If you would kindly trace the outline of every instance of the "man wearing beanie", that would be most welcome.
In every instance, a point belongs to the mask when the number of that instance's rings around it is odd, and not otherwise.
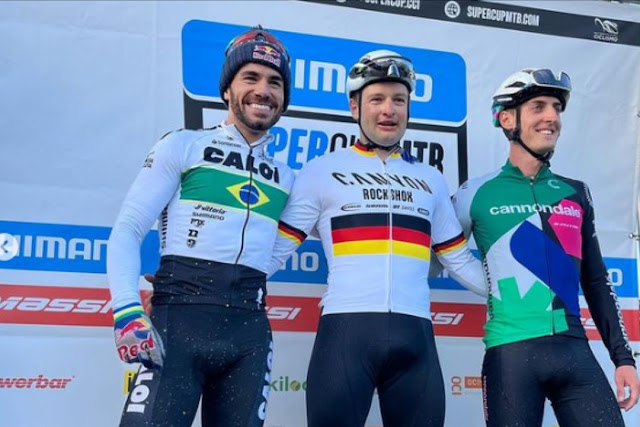
[[[283,45],[271,34],[259,26],[237,36],[228,45],[220,80],[220,95],[228,108],[227,120],[214,128],[196,131],[182,130],[169,133],[153,147],[126,197],[109,240],[107,269],[112,298],[117,353],[124,362],[142,364],[124,406],[121,426],[191,426],[202,399],[202,426],[262,426],[264,422],[272,361],[272,336],[265,310],[266,274],[281,212],[287,200],[294,178],[291,169],[268,156],[266,148],[273,137],[266,132],[277,122],[289,104],[290,86],[289,56]],[[151,317],[145,315],[139,294],[140,244],[157,218],[159,222],[161,262],[155,277]]]

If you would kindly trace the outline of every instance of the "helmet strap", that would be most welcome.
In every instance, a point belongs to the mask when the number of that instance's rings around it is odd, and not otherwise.
[[[537,153],[530,149],[521,138],[520,107],[521,106],[517,106],[515,111],[516,117],[516,124],[515,128],[511,131],[507,132],[508,139],[515,142],[521,146],[524,150],[537,160],[544,164],[549,164],[549,161],[553,154],[555,150],[550,150],[549,152],[542,154]]]

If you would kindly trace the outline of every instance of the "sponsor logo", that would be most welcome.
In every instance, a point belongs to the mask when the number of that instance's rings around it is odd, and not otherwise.
[[[548,186],[554,189],[560,189],[560,187],[558,184],[559,181],[555,179],[551,179],[547,181],[548,185]]]
[[[473,6],[469,5],[467,8],[467,17],[487,21],[503,22],[505,23],[518,25],[539,27],[540,23],[540,16],[536,14],[531,14],[480,6]]]
[[[468,391],[477,392],[482,390],[482,377],[476,376],[451,376],[451,394],[455,396],[459,396],[464,394]]]
[[[154,160],[154,151],[151,151],[147,156],[143,164],[143,168],[151,168],[153,164]]]
[[[420,207],[417,209],[418,213],[419,213],[423,215],[428,216],[430,215],[430,211],[426,209]]]
[[[597,40],[611,42],[618,42],[618,24],[610,20],[605,19],[595,18],[594,21],[595,26],[600,30],[593,33],[593,38]]]
[[[265,373],[264,379],[265,383],[263,387],[262,396],[264,400],[260,403],[258,410],[258,416],[261,420],[265,420],[266,416],[266,407],[268,399],[270,389],[270,385],[271,373],[273,366],[273,342],[269,342],[269,352],[267,356],[267,369]]]
[[[255,45],[252,55],[253,59],[265,61],[275,65],[276,67],[280,67],[281,61],[280,54],[277,50],[270,46],[266,45]]]
[[[288,376],[281,376],[277,379],[271,381],[270,386],[270,390],[274,392],[295,392],[306,391],[307,387],[307,381],[292,379]]]
[[[550,214],[563,215],[578,218],[582,218],[582,211],[571,206],[567,206],[557,205],[553,206],[549,205],[533,204],[527,205],[526,203],[521,205],[506,205],[494,206],[489,209],[490,215],[517,214],[550,213]]]
[[[37,377],[6,377],[4,378],[0,377],[0,389],[8,389],[12,388],[19,389],[32,389],[43,390],[41,389],[58,390],[65,389],[74,378],[75,380],[75,376],[64,378],[55,378],[47,377],[40,373]]]
[[[397,8],[417,10],[421,9],[420,8],[420,0],[365,0],[366,3],[374,4],[378,4],[382,6]]]
[[[275,307],[267,306],[266,309],[267,317],[271,320],[294,320],[303,309],[300,307]]]
[[[462,320],[464,316],[464,312],[431,312],[431,320],[434,325],[458,325]]]
[[[9,260],[13,258],[18,254],[19,248],[19,241],[13,236],[9,234],[5,233],[0,233],[0,261],[5,261]]]
[[[460,15],[461,9],[460,5],[455,1],[449,1],[445,4],[444,9],[446,16],[452,19],[455,19]]]
[[[341,207],[341,210],[344,211],[354,211],[359,210],[361,209],[361,205],[356,203],[352,203],[350,204],[346,204]]]
[[[246,156],[246,162],[243,153],[232,151],[226,153],[222,150],[215,147],[208,147],[204,149],[203,160],[215,164],[219,164],[242,171],[246,171],[259,175],[268,181],[280,182],[279,177],[279,173],[277,168],[273,168],[266,162],[260,162],[256,165],[256,160],[254,156],[250,155]]]
[[[123,389],[123,394],[128,395],[129,393],[133,388],[134,384],[134,380],[137,373],[137,371],[133,370],[125,370],[124,374]]]
[[[147,400],[150,394],[150,389],[148,383],[153,380],[154,375],[154,371],[147,368],[141,365],[140,369],[133,385],[133,388],[130,393],[125,406],[125,412],[132,413],[139,413],[143,414],[146,410]]]

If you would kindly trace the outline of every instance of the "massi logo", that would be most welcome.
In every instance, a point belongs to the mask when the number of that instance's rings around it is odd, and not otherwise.
[[[413,122],[418,123],[458,126],[465,121],[467,108],[466,93],[466,64],[462,57],[456,53],[366,42],[332,37],[271,30],[287,48],[291,57],[292,87],[289,110],[349,116],[346,92],[346,80],[349,69],[364,53],[378,49],[388,49],[400,53],[413,61],[417,76],[416,89],[412,95],[411,117]],[[186,116],[190,109],[190,103],[221,101],[218,84],[224,60],[224,50],[229,40],[248,29],[248,27],[197,20],[186,22],[182,30],[183,80],[186,95],[185,102]]]
[[[594,39],[603,41],[618,42],[618,24],[610,20],[598,18],[594,18],[594,25],[600,30],[594,32]]]

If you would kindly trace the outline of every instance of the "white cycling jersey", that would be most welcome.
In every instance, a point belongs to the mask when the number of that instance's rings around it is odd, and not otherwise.
[[[265,149],[273,137],[268,134],[252,144],[248,143],[235,126],[222,124],[214,128],[200,131],[182,130],[170,133],[160,140],[152,149],[125,199],[108,244],[107,272],[114,307],[140,301],[138,283],[140,271],[140,248],[144,237],[158,218],[159,224],[161,255],[175,255],[246,266],[262,271],[267,271],[280,215],[286,203],[294,178],[293,173],[289,167],[272,159]]]
[[[428,277],[432,249],[454,278],[478,294],[487,295],[481,264],[471,254],[452,206],[444,177],[437,169],[419,162],[405,151],[397,151],[383,162],[374,151],[358,143],[351,148],[327,154],[308,163],[298,175],[281,219],[273,257],[268,274],[273,274],[316,226],[329,264],[328,288],[322,299],[323,314],[359,312],[394,312],[430,318],[430,295]]]

